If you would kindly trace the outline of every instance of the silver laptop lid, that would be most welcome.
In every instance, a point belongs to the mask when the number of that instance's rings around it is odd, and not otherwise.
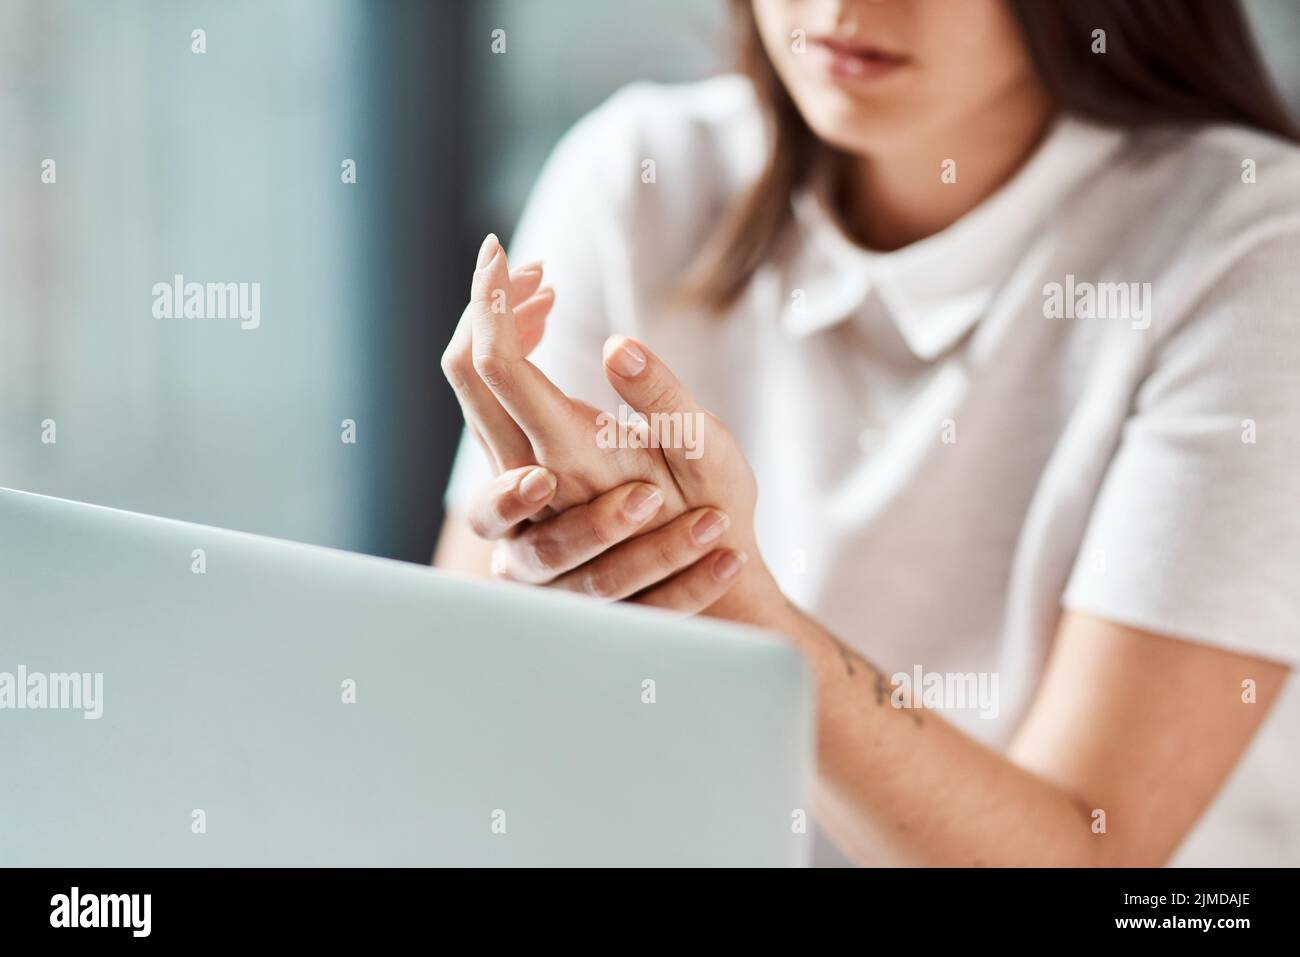
[[[772,636],[734,626],[527,588],[454,578],[428,568],[0,489],[0,865],[781,865],[808,861],[806,785],[811,773],[810,685],[800,656]]]

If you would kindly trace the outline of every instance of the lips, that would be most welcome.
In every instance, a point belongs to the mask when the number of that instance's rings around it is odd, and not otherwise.
[[[899,71],[911,61],[909,57],[866,43],[827,36],[822,36],[809,39],[809,48],[823,68],[837,78],[852,80],[869,80],[883,77]]]

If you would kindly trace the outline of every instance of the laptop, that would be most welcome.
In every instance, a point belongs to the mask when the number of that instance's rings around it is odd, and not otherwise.
[[[776,637],[753,629],[539,589],[456,577],[425,567],[0,488],[0,866],[772,866],[807,864],[812,842],[807,788],[812,770],[811,687],[802,658]]]

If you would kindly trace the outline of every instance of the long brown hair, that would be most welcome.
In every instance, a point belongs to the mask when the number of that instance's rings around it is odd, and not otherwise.
[[[1295,141],[1300,138],[1288,109],[1269,78],[1238,0],[1008,0],[1039,78],[1060,111],[1102,123],[1127,127],[1167,124],[1229,123],[1253,127]],[[753,82],[769,128],[768,160],[758,180],[711,236],[687,289],[691,299],[720,310],[732,303],[779,242],[791,214],[790,197],[818,169],[844,161],[846,156],[818,139],[805,122],[772,65],[760,39],[750,0],[730,0],[737,36],[737,67]],[[1107,55],[1097,57],[1090,52],[1094,29],[1105,30]]]

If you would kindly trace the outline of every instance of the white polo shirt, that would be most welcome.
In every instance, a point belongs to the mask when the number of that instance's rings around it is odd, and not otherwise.
[[[986,698],[947,697],[945,717],[990,746],[1006,746],[1036,692],[1063,607],[1152,631],[1290,663],[1300,660],[1300,149],[1238,127],[1128,134],[1062,119],[1015,178],[956,225],[894,253],[871,253],[849,242],[811,191],[800,194],[784,252],[763,267],[727,315],[685,311],[671,300],[709,231],[758,174],[764,150],[758,109],[746,81],[728,76],[687,87],[628,87],[582,121],[562,141],[544,170],[510,249],[514,262],[543,258],[558,301],[534,360],[563,390],[612,411],[619,403],[600,370],[601,345],[608,334],[626,333],[646,342],[736,435],[758,476],[758,544],[787,595],[888,673],[983,676]],[[1300,685],[1293,677],[1233,777],[1175,858],[1184,864],[1300,864]],[[489,474],[473,442],[463,444],[447,500],[453,506]],[[1224,684],[1235,701],[1242,674]]]

